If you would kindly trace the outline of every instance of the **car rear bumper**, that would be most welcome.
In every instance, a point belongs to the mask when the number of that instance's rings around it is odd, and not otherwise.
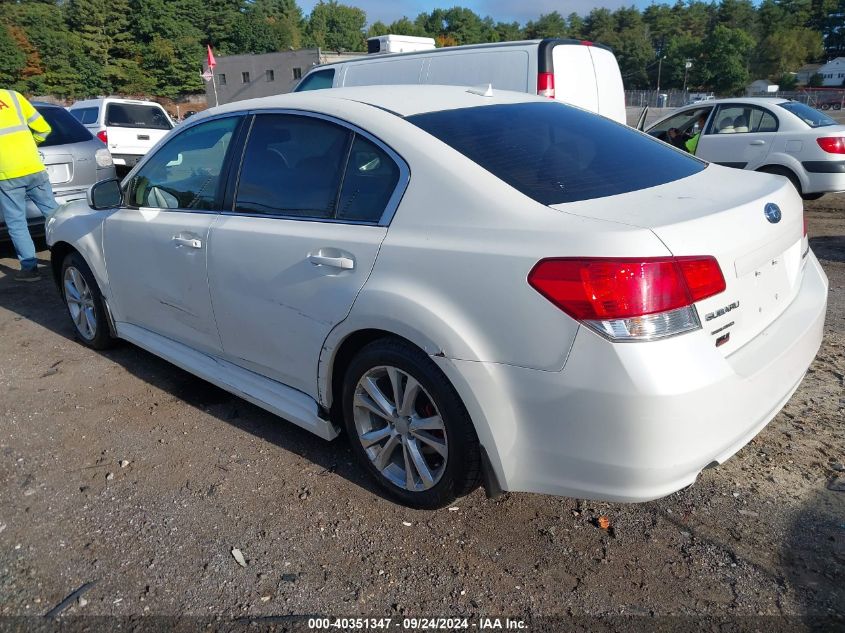
[[[141,159],[145,155],[139,154],[120,154],[112,153],[112,159],[115,165],[130,167],[134,167]]]
[[[625,502],[647,501],[665,496],[693,483],[703,468],[723,462],[747,444],[780,410],[798,387],[821,344],[829,282],[813,253],[809,254],[801,289],[791,305],[763,333],[725,358],[703,331],[649,343],[612,344],[582,327],[562,372],[545,372],[506,365],[435,358],[463,397],[502,489]]]
[[[804,193],[828,193],[845,191],[845,161],[806,161],[801,164],[804,167],[808,183],[804,189]]]

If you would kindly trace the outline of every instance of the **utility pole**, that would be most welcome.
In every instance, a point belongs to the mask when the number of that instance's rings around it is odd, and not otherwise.
[[[658,67],[658,71],[656,91],[657,92],[656,101],[656,106],[659,106],[660,98],[660,84],[662,69],[662,62],[664,58],[665,60],[665,55],[661,55],[659,58]]]

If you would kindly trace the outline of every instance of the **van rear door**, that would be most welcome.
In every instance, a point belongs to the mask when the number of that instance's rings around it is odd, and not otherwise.
[[[553,72],[554,78],[555,98],[559,100],[602,115],[624,124],[626,119],[623,84],[617,60],[610,50],[602,46],[575,40],[547,40],[540,43],[539,66],[540,72]]]
[[[620,69],[616,58],[610,50],[599,46],[590,46],[589,49],[595,72],[599,110],[600,114],[624,124],[626,123],[626,116],[624,90]]]

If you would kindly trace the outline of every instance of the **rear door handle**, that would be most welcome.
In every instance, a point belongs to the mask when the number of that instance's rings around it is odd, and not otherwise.
[[[767,143],[763,140],[755,140],[750,142],[750,145],[755,146],[761,146],[766,144]]]
[[[188,236],[181,234],[177,234],[172,237],[173,243],[178,247],[182,246],[191,248],[196,249],[201,249],[203,245],[202,240],[197,237]]]
[[[316,266],[327,266],[345,270],[350,270],[354,269],[354,261],[352,258],[342,256],[334,257],[317,254],[309,255],[309,261]]]

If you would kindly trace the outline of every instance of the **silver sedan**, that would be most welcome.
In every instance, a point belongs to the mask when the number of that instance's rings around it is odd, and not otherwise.
[[[115,177],[115,171],[111,157],[105,145],[90,132],[62,107],[44,103],[34,103],[35,107],[51,126],[52,131],[45,141],[38,148],[48,173],[57,202],[61,203],[85,198],[88,188],[96,182]],[[28,202],[27,217],[31,233],[36,234],[44,234],[44,218],[32,203]],[[0,214],[0,240],[8,240],[8,232],[2,214]]]

